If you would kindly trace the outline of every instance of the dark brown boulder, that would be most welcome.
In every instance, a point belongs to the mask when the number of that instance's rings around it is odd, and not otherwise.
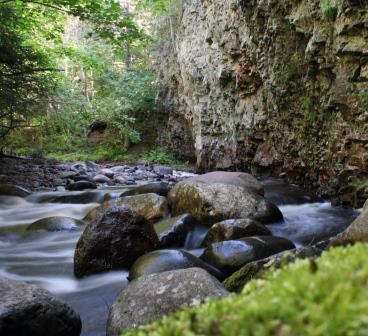
[[[74,272],[77,278],[92,274],[115,269],[129,268],[137,258],[153,250],[158,244],[158,238],[152,224],[147,221],[144,217],[129,209],[117,206],[107,209],[105,213],[89,224],[78,241],[74,257]]]

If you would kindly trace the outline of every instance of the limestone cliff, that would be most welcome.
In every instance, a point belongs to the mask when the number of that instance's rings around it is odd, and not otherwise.
[[[184,6],[177,25],[173,49],[163,48],[158,62],[162,81],[168,87],[165,99],[170,115],[165,139],[178,154],[191,153],[195,155],[198,168],[203,170],[220,169],[236,169],[275,174],[285,173],[292,180],[306,183],[340,195],[343,202],[350,202],[357,189],[360,197],[364,197],[368,169],[368,0],[362,0],[226,0],[189,0]]]

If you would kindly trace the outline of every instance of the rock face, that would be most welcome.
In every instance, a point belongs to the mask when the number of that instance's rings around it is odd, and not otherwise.
[[[365,206],[362,213],[355,219],[345,231],[335,237],[331,239],[330,246],[344,245],[351,244],[357,242],[368,242],[368,207]]]
[[[245,218],[250,217],[265,223],[277,222],[282,220],[282,215],[279,209],[273,204],[265,200],[264,198],[241,187],[229,184],[215,183],[210,184],[198,182],[186,182],[178,187],[173,205],[173,212],[175,216],[184,213],[190,213],[196,219],[202,222],[206,221],[213,223],[228,219],[239,218]]]
[[[221,281],[224,279],[224,274],[212,266],[204,262],[200,259],[185,251],[175,250],[157,250],[149,253],[137,259],[131,268],[129,274],[129,280],[133,280],[145,275],[156,273],[161,273],[167,271],[197,267],[202,268]]]
[[[5,336],[42,336],[46,335],[53,336],[79,336],[81,331],[81,322],[79,316],[67,305],[52,297],[50,293],[34,285],[31,285],[26,283],[5,278],[0,278],[0,294],[1,298],[0,307],[0,335]]]
[[[84,222],[73,218],[67,217],[56,216],[54,217],[50,217],[41,219],[29,225],[27,228],[28,231],[67,231],[76,230],[84,226]]]
[[[257,237],[252,237],[215,243],[205,249],[200,258],[210,264],[227,274],[230,274],[237,270],[241,267],[253,261],[263,259],[277,253],[287,250],[295,248],[294,244],[285,238],[270,236],[261,236]]]
[[[143,194],[139,195],[122,197],[118,199],[116,203],[120,206],[127,207],[140,214],[148,220],[153,221],[157,220],[169,214],[168,204],[167,203],[166,198],[153,193]]]
[[[248,219],[229,219],[215,224],[210,228],[205,237],[202,243],[202,247],[207,247],[214,243],[229,240],[235,240],[240,238],[261,235],[267,236],[268,235],[272,235],[271,231],[266,227],[260,223],[256,221]]]
[[[198,268],[188,268],[190,269],[172,271],[144,276],[132,282],[124,289],[120,293],[117,297],[110,310],[107,325],[107,336],[119,336],[123,330],[141,325],[150,321],[158,319],[164,315],[174,311],[183,307],[189,307],[197,305],[201,303],[207,298],[225,297],[229,293],[223,288],[219,282],[205,271]]]
[[[368,9],[366,2],[350,0],[331,2],[331,6],[336,15],[330,16],[324,9],[321,1],[301,0],[240,1],[236,0],[223,1],[219,0],[209,1],[193,0],[185,3],[175,27],[175,38],[167,38],[155,65],[159,69],[163,84],[167,86],[165,101],[169,114],[166,131],[161,132],[162,142],[180,155],[187,151],[196,156],[198,167],[204,170],[239,168],[246,169],[250,168],[275,173],[285,172],[292,181],[303,181],[324,187],[332,186],[337,194],[349,194],[352,190],[345,185],[358,181],[368,176],[367,127],[368,113],[366,97],[368,90],[368,54],[366,42],[368,31],[367,25]],[[365,190],[361,189],[358,196],[364,197]]]
[[[79,240],[76,247],[74,258],[74,272],[77,277],[85,276],[90,274],[97,273],[114,269],[129,268],[137,258],[144,254],[153,250],[158,245],[158,238],[151,223],[147,222],[141,215],[129,209],[116,206],[106,210],[104,214],[88,225]]]

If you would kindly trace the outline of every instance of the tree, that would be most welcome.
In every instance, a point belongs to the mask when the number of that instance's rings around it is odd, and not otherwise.
[[[0,6],[0,138],[4,137],[9,131],[24,124],[30,116],[44,112],[48,98],[60,79],[60,70],[56,60],[55,53],[63,54],[62,38],[66,16],[76,16],[82,20],[90,22],[91,31],[87,32],[90,36],[94,35],[109,41],[117,50],[125,43],[130,43],[135,40],[145,38],[143,34],[134,21],[134,16],[122,7],[118,1],[112,0],[84,0],[80,1],[72,0],[35,1],[21,0],[2,0]]]

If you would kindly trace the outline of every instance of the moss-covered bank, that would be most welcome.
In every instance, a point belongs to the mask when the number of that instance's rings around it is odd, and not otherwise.
[[[284,336],[299,335],[327,335],[331,336],[368,335],[368,264],[365,259],[368,254],[368,244],[358,244],[346,248],[340,247],[326,251],[317,261],[299,260],[281,269],[273,272],[267,272],[263,280],[254,280],[247,284],[242,293],[238,295],[233,295],[225,299],[208,301],[204,306],[178,312],[159,321],[124,333],[125,336],[159,336],[220,335],[233,336],[244,335],[280,335]]]

